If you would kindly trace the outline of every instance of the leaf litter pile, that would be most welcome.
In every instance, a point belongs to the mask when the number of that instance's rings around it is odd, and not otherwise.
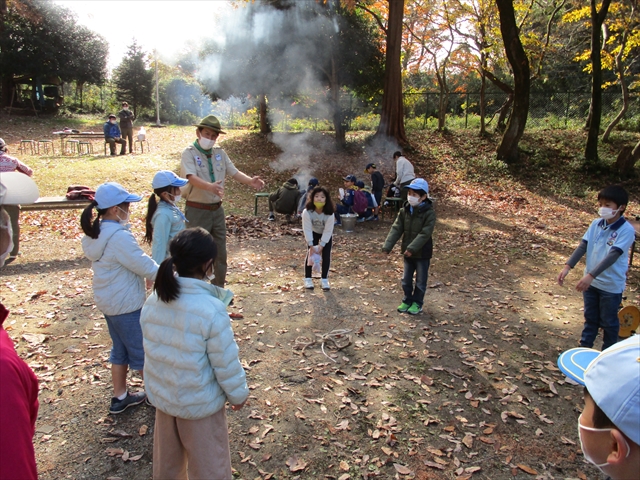
[[[300,223],[267,222],[264,198],[257,217],[252,216],[254,192],[229,180],[225,198],[228,217],[229,287],[237,296],[229,310],[251,392],[247,405],[238,412],[227,410],[235,479],[405,479],[597,478],[597,471],[582,460],[575,424],[582,407],[582,388],[567,384],[555,364],[559,352],[577,345],[582,323],[582,298],[572,288],[580,277],[579,266],[560,288],[554,279],[594,215],[594,191],[578,200],[537,193],[508,173],[495,181],[474,179],[469,165],[456,165],[456,159],[486,154],[496,147],[491,140],[420,134],[413,140],[417,150],[409,155],[419,174],[429,179],[438,219],[424,312],[414,317],[395,312],[402,298],[400,283],[403,266],[397,246],[389,257],[379,252],[393,217],[387,212],[383,221],[358,224],[353,235],[336,228],[329,291],[303,289],[304,242]],[[39,377],[41,403],[34,442],[41,479],[151,478],[154,409],[144,405],[115,416],[107,415],[111,386],[109,358],[110,340],[104,318],[93,304],[90,265],[80,250],[79,212],[22,212],[22,256],[1,271],[2,300],[12,311],[5,325],[19,352]],[[262,174],[270,192],[295,172],[276,172],[269,167],[279,151],[258,135],[234,131],[224,145],[242,172]],[[150,132],[155,144],[167,147],[120,160],[140,162],[139,177],[125,184],[136,192],[149,192],[150,177],[161,168],[177,169],[180,148],[191,129],[169,129]],[[359,172],[373,157],[389,179],[392,163],[371,155],[357,135],[346,154],[319,164],[313,173],[334,192],[345,174]],[[638,304],[638,271],[631,267],[626,304]],[[144,205],[135,205],[132,231],[142,239]],[[38,172],[51,158],[23,158]],[[142,379],[130,374],[131,389],[142,389]],[[75,163],[90,176],[91,161]],[[96,185],[105,179],[93,178],[88,183]]]

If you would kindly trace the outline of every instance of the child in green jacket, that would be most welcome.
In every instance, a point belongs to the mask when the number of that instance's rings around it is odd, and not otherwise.
[[[402,237],[401,249],[404,256],[404,273],[402,281],[404,295],[401,305],[397,308],[398,312],[416,315],[422,311],[424,297],[426,290],[428,271],[433,249],[432,233],[436,222],[436,218],[431,201],[428,197],[428,184],[425,179],[417,178],[404,188],[408,189],[407,201],[399,212],[393,225],[381,250],[389,254],[396,242]],[[416,276],[415,285],[413,280],[414,272]]]

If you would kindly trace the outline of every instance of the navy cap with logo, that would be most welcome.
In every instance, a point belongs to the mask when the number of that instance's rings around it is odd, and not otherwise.
[[[355,183],[357,180],[356,176],[354,175],[348,175],[342,179],[345,181]]]

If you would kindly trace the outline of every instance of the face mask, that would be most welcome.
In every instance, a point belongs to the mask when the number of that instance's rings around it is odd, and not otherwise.
[[[112,120],[114,119],[108,121],[112,124],[115,124],[116,122],[116,120]]]
[[[208,139],[203,137],[199,137],[198,142],[199,144],[203,150],[207,150],[211,149],[214,145],[215,144],[215,140]]]
[[[14,246],[12,236],[13,236],[12,231],[11,223],[7,223],[7,225],[0,225],[0,229],[6,231],[0,233],[0,235],[8,235],[9,241],[6,251],[0,254],[0,267],[4,266],[7,257],[8,257]]]
[[[322,209],[325,205],[326,202],[314,202],[314,207],[315,205],[316,209]]]
[[[211,267],[211,273],[205,273],[205,277],[210,281],[213,281],[215,277],[215,274],[213,270],[213,264],[212,262],[210,269]]]
[[[414,207],[420,204],[421,202],[420,198],[418,197],[413,196],[409,196],[408,195],[407,200],[412,207]]]
[[[601,467],[605,467],[610,464],[607,462],[601,464],[597,464],[596,462],[585,450],[582,437],[582,431],[601,432],[609,432],[613,430],[612,428],[595,428],[583,426],[581,422],[582,415],[579,416],[578,423],[578,430],[581,448],[585,459],[591,463],[599,469],[606,474]],[[629,456],[630,452],[630,448],[628,442],[623,438],[627,448],[627,454],[625,458]]]
[[[608,220],[614,218],[617,213],[620,209],[614,210],[610,208],[606,207],[600,207],[598,212],[601,218]]]
[[[170,196],[173,197],[173,203],[174,205],[178,203],[181,199],[182,198],[181,195],[173,195],[169,193]]]
[[[119,217],[121,216],[116,215],[121,225],[126,225],[129,223],[130,217],[130,213],[127,211],[126,211],[119,207],[117,207],[118,209],[119,210],[125,214],[125,218],[123,219]]]

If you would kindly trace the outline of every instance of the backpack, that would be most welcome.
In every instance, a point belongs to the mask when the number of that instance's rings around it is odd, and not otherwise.
[[[354,196],[353,208],[354,212],[360,215],[364,214],[366,212],[368,205],[368,201],[364,191],[360,190],[356,190]]]

